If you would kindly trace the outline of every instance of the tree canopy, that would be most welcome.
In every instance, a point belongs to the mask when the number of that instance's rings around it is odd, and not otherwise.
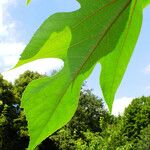
[[[101,149],[106,150],[144,150],[149,150],[150,148],[149,140],[150,122],[150,97],[143,97],[135,99],[131,103],[122,116],[115,117],[108,112],[104,107],[104,101],[93,94],[91,90],[86,90],[85,91],[83,87],[80,93],[80,98],[78,107],[76,112],[74,116],[68,124],[56,132],[41,143],[36,149],[43,150],[47,150],[51,149],[56,150],[97,150]],[[28,84],[34,79],[38,79],[44,76],[35,72],[27,71],[23,74],[12,84],[5,80],[0,76],[0,136],[0,149],[5,150],[24,150],[27,148],[29,141],[29,136],[27,126],[27,122],[23,110],[20,106],[20,99],[23,92]]]

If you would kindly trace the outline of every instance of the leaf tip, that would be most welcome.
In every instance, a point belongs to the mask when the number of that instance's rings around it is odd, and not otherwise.
[[[27,0],[26,3],[27,6],[30,4],[31,0]]]

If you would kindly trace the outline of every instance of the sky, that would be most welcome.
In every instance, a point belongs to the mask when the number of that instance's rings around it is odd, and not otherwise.
[[[72,11],[77,9],[81,6],[74,0],[32,0],[31,4],[27,7],[25,4],[25,0],[24,1],[12,0],[0,0],[0,73],[3,73],[4,78],[12,82],[22,73],[26,70],[38,71],[38,72],[43,74],[45,73],[49,74],[52,70],[60,68],[63,64],[62,60],[54,59],[49,59],[39,60],[14,70],[9,71],[17,62],[21,53],[31,38],[33,34],[41,24],[48,16],[58,12],[68,11]],[[113,107],[113,114],[117,115],[118,114],[123,112],[124,108],[128,106],[135,97],[148,96],[150,95],[150,42],[150,7],[148,7],[144,10],[143,19],[143,23],[142,28],[135,50],[121,84],[116,94],[115,101]],[[93,89],[93,93],[100,97],[103,97],[100,89],[99,82],[100,69],[100,65],[97,65],[91,75],[87,80],[87,88]]]

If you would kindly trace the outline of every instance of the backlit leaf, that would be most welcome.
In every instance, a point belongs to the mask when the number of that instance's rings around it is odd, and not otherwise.
[[[146,6],[150,5],[150,0],[143,0],[143,8],[148,7]]]
[[[30,138],[29,150],[34,150],[38,144],[39,144],[46,138],[67,123],[75,113],[78,103],[79,96],[82,83],[90,74],[96,64],[100,62],[102,65],[101,84],[104,96],[110,110],[111,111],[115,93],[120,83],[131,56],[138,37],[141,26],[143,1],[141,0],[77,0],[82,5],[79,10],[72,12],[58,13],[51,16],[45,21],[34,35],[22,54],[20,59],[16,67],[20,66],[38,59],[45,58],[58,58],[64,60],[64,67],[59,73],[52,77],[48,77],[31,82],[24,92],[22,99],[22,107],[24,108],[28,123]]]
[[[100,62],[102,64],[102,68],[100,80],[101,86],[103,93],[104,96],[110,110],[111,111],[114,98],[116,92],[126,70],[128,64],[130,60],[132,54],[139,35],[141,27],[142,21],[142,1],[134,0],[133,0],[130,13],[129,19],[127,23],[126,27],[117,44],[116,45],[115,49],[109,54],[101,59]]]

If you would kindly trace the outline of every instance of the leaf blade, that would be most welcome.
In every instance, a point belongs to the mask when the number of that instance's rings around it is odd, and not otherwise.
[[[30,135],[30,141],[29,148],[27,149],[31,150],[35,149],[38,144],[40,143],[47,137],[55,131],[62,127],[64,125],[72,118],[78,105],[78,100],[82,83],[85,76],[85,74],[83,78],[82,74],[75,82],[71,82],[71,84],[68,84],[68,78],[64,75],[63,71],[65,74],[67,70],[62,70],[62,72],[61,72],[52,78],[49,77],[33,81],[27,88],[24,93],[22,99],[22,106],[26,106],[24,108],[28,122],[29,131]],[[58,82],[60,86],[56,89],[55,88]],[[47,82],[51,82],[48,85]],[[43,98],[40,98],[42,94]],[[55,96],[54,93],[54,89],[55,91]],[[86,74],[90,74],[90,72]],[[67,99],[71,99],[70,101]],[[57,80],[54,79],[57,78]],[[52,85],[54,86],[49,86]],[[65,87],[68,86],[70,87]],[[63,87],[63,92],[62,90]],[[60,92],[61,89],[61,94]]]
[[[150,5],[150,0],[143,0],[143,8],[148,7],[146,6]]]
[[[113,51],[121,35],[124,30],[129,14],[128,14],[131,1],[127,0],[124,1],[120,0],[95,1],[93,6],[93,0],[84,1],[86,0],[80,0],[82,7],[77,11],[70,13],[59,13],[49,18],[39,29],[32,39],[22,55],[19,62],[17,66],[19,66],[37,59],[45,57],[58,57],[64,60],[64,68],[59,74],[45,82],[45,79],[41,80],[35,81],[28,86],[24,93],[22,100],[22,106],[25,110],[25,113],[27,117],[30,135],[31,137],[29,148],[32,149],[48,136],[48,135],[55,131],[70,120],[68,118],[62,121],[60,126],[58,127],[53,120],[55,128],[45,126],[42,132],[36,123],[35,119],[37,116],[37,112],[40,104],[35,106],[35,109],[31,111],[30,105],[36,103],[42,102],[43,99],[47,107],[52,108],[52,106],[48,102],[50,101],[59,103],[54,105],[57,109],[58,104],[63,102],[70,98],[68,96],[64,97],[60,93],[64,90],[64,95],[69,95],[75,92],[70,92],[67,94],[67,91],[72,84],[77,82],[75,81],[82,76],[79,83],[77,83],[77,90],[81,87],[82,82],[88,77],[87,72],[90,72],[99,59],[107,55]],[[50,53],[46,56],[45,55],[45,51],[51,51],[52,49],[51,45],[52,43],[51,37],[58,37],[56,36],[51,36],[57,31],[56,35],[62,36],[69,35],[69,37],[66,41],[66,47],[64,50],[62,44],[60,47],[63,49],[61,53],[57,47],[55,50],[56,53]],[[38,120],[42,125],[45,121],[40,118],[40,121]],[[41,89],[46,86],[47,88],[46,92]],[[46,122],[51,123],[47,117],[45,117]],[[127,10],[127,14],[122,17],[122,14]],[[119,25],[119,21],[123,21],[121,27]],[[63,43],[59,38],[56,42]],[[41,52],[42,53],[38,57],[34,57]],[[61,95],[61,99],[60,99],[55,95]],[[77,96],[73,96],[77,103]],[[58,87],[56,94],[54,88]],[[70,109],[71,116],[75,110],[72,111]],[[43,112],[48,113],[44,111],[44,106],[42,106]],[[44,98],[45,93],[49,94]],[[35,89],[40,89],[40,92]],[[106,15],[110,17],[103,17]],[[108,38],[115,36],[115,38]],[[57,119],[56,115],[54,118]],[[87,11],[87,7],[89,8]]]
[[[107,56],[103,58],[100,60],[101,66],[102,64],[102,69],[100,78],[100,82],[103,93],[104,96],[109,108],[109,110],[112,110],[112,106],[115,95],[116,92],[120,84],[125,72],[131,57],[136,43],[139,35],[142,23],[142,1],[138,1],[136,0],[132,2],[132,8],[131,6],[130,16],[125,30],[124,31],[124,32],[114,51]],[[107,81],[104,79],[107,78]],[[139,10],[140,7],[140,12]],[[137,19],[138,17],[138,21]]]

